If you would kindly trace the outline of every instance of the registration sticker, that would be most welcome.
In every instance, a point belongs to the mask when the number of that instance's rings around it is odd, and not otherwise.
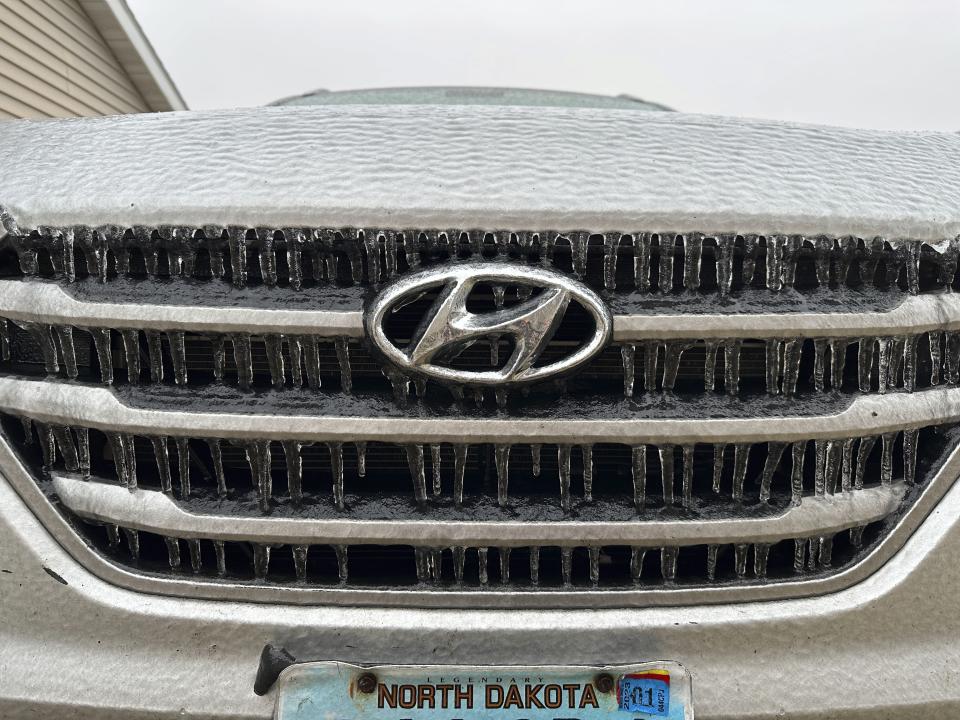
[[[674,662],[656,662],[604,667],[563,666],[382,666],[366,667],[334,662],[297,663],[284,670],[277,682],[276,720],[689,720],[693,718],[691,679],[684,666]]]

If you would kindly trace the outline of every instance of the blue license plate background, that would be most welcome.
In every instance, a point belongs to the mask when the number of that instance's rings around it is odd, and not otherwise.
[[[679,663],[655,662],[606,667],[546,666],[390,666],[362,667],[336,662],[297,663],[284,671],[279,680],[275,720],[691,720],[693,716],[690,676]],[[377,679],[376,689],[368,694],[358,690],[357,679],[365,673],[373,673]],[[613,677],[613,688],[605,693],[596,687],[595,680],[603,672]]]

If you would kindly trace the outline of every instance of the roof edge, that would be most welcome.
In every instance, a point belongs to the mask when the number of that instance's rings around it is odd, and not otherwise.
[[[158,112],[188,109],[186,103],[125,0],[79,0],[80,4],[117,58],[146,102],[151,111]]]

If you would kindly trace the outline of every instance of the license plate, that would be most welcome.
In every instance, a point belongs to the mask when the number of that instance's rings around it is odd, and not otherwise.
[[[386,666],[364,667],[334,662],[316,662],[291,665],[279,676],[275,720],[650,720],[689,720],[693,718],[691,680],[684,666],[670,661],[601,667],[555,666]]]

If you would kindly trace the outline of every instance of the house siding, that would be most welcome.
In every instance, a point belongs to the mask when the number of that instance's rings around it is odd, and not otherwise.
[[[150,108],[82,8],[77,0],[0,0],[0,118],[63,117],[149,112]]]

